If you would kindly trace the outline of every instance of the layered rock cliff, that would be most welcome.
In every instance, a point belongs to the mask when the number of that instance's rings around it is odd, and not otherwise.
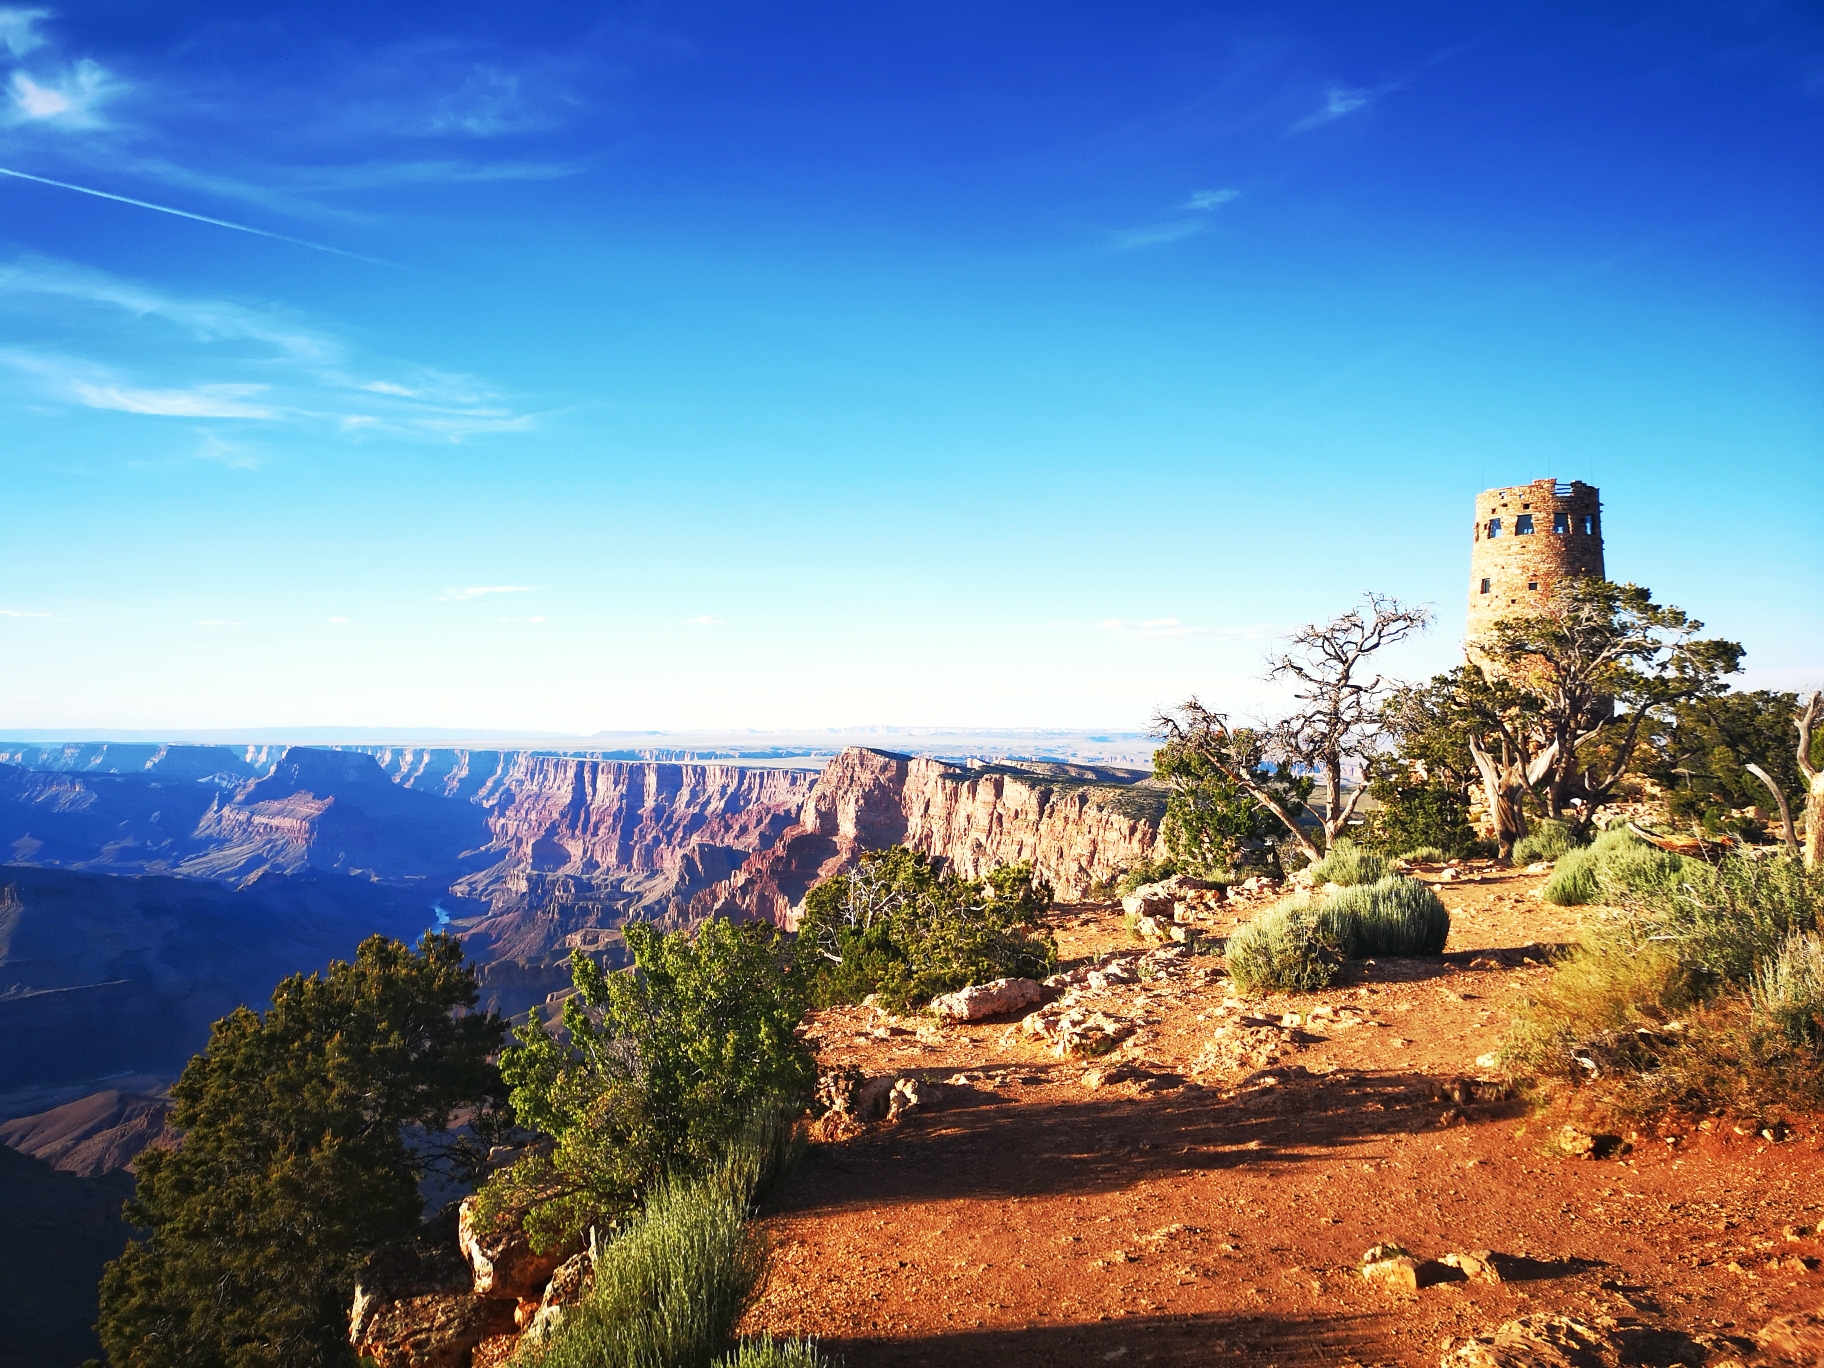
[[[817,777],[813,771],[724,765],[602,761],[529,754],[517,756],[501,778],[487,810],[494,863],[454,886],[457,896],[486,901],[490,914],[467,933],[477,949],[493,955],[523,956],[561,947],[572,933],[585,928],[618,925],[635,913],[679,920],[691,895],[736,871],[754,852],[767,849],[798,815]]]
[[[1029,862],[1061,899],[1080,898],[1096,880],[1109,879],[1156,856],[1165,794],[1141,775],[1057,765],[967,767],[854,747],[841,753],[819,776],[792,827],[728,878],[691,899],[690,919],[718,916],[788,925],[810,885],[853,864],[862,852],[900,843],[945,862],[965,877],[976,879],[1000,863]]]

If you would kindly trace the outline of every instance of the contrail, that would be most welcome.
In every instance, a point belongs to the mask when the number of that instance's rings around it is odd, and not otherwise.
[[[138,199],[0,167],[0,175],[26,180],[152,210],[260,236],[377,265],[389,266],[393,263],[317,243]]]

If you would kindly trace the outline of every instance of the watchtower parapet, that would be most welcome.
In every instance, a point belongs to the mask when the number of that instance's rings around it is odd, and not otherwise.
[[[1581,482],[1562,483],[1549,478],[1522,485],[1486,490],[1476,498],[1466,640],[1472,642],[1504,617],[1529,615],[1549,600],[1555,585],[1570,577],[1604,577],[1604,561],[1599,489]]]

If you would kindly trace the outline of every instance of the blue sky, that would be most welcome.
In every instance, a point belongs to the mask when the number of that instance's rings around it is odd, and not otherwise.
[[[0,8],[0,193],[0,727],[360,725],[537,729],[871,724],[1134,727],[1192,690],[1243,711],[1272,703],[1257,675],[1274,631],[1343,609],[1366,588],[1437,605],[1437,630],[1395,663],[1412,675],[1447,666],[1458,649],[1474,491],[1549,474],[1602,485],[1610,567],[1746,643],[1753,685],[1824,685],[1819,523],[1824,417],[1824,16],[1810,4],[767,5],[53,5]]]

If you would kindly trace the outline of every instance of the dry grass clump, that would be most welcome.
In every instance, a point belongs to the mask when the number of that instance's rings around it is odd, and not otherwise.
[[[766,1264],[763,1246],[746,1222],[753,1200],[795,1155],[797,1140],[785,1115],[768,1112],[730,1150],[721,1163],[697,1178],[660,1184],[640,1211],[596,1257],[593,1290],[542,1344],[523,1346],[514,1357],[515,1368],[712,1368],[819,1368],[820,1361],[809,1341],[762,1341],[730,1346],[733,1329],[755,1293]]]
[[[1529,834],[1514,845],[1511,859],[1515,865],[1525,865],[1540,861],[1556,861],[1578,848],[1567,827],[1562,823],[1548,818],[1535,821]]]
[[[1373,883],[1383,878],[1389,871],[1388,861],[1379,853],[1357,845],[1347,838],[1338,838],[1324,857],[1310,866],[1307,871],[1317,886],[1332,883],[1345,887]]]
[[[1300,894],[1282,900],[1234,932],[1225,952],[1228,971],[1236,986],[1246,992],[1311,991],[1329,984],[1342,960],[1380,955],[1405,956],[1441,954],[1450,931],[1449,913],[1430,887],[1404,876],[1390,874],[1372,883],[1346,887],[1322,899]]]
[[[1225,954],[1226,969],[1236,986],[1246,992],[1311,991],[1329,984],[1341,957],[1321,931],[1311,897],[1296,895],[1282,900],[1247,923],[1230,935]]]
[[[1573,1088],[1604,1109],[1639,1116],[1661,1111],[1757,1113],[1769,1107],[1824,1105],[1824,946],[1818,920],[1824,909],[1824,871],[1806,871],[1796,860],[1727,857],[1715,865],[1642,856],[1650,847],[1612,842],[1617,874],[1600,874],[1618,911],[1591,920],[1578,947],[1562,961],[1545,991],[1521,1012],[1502,1052],[1508,1067],[1551,1088]]]

